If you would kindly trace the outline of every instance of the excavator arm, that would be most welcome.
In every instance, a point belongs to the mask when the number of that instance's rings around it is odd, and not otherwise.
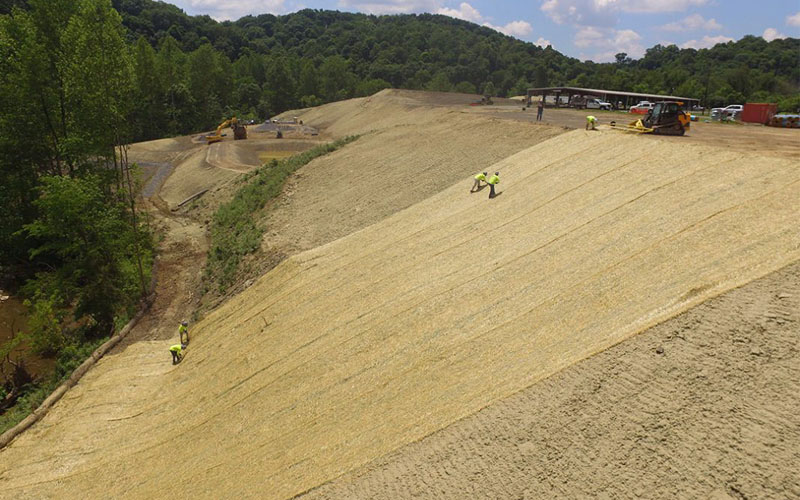
[[[224,121],[217,127],[215,134],[206,136],[207,144],[211,144],[222,141],[223,137],[221,131],[230,125],[234,130],[235,138],[238,139],[246,138],[246,130],[243,125],[239,125],[237,117],[233,117]]]

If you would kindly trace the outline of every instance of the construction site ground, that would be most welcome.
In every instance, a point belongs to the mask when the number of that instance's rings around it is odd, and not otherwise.
[[[147,164],[154,225],[163,226],[156,305],[124,345],[105,358],[40,422],[0,452],[0,494],[21,498],[112,497],[288,498],[305,492],[322,497],[390,498],[411,496],[545,498],[564,496],[653,497],[797,496],[798,421],[797,350],[800,166],[787,130],[705,124],[686,137],[647,137],[608,130],[585,132],[577,111],[545,110],[550,124],[538,125],[512,106],[465,106],[464,96],[387,90],[372,96],[289,113],[320,132],[318,136],[258,137],[208,148],[197,136],[133,145],[130,157]],[[183,363],[173,366],[166,348],[176,340],[177,322],[197,303],[209,214],[241,177],[268,155],[358,133],[361,139],[298,170],[280,197],[256,215],[266,228],[261,257],[278,265],[191,326],[192,342]],[[501,171],[500,197],[488,201],[486,189],[470,195],[471,176],[482,170]],[[753,147],[727,147],[716,135],[756,129]],[[179,209],[182,200],[206,189],[207,194]]]
[[[635,337],[568,368],[415,443],[409,445],[314,490],[301,499],[363,499],[450,498],[454,499],[613,498],[779,499],[800,498],[800,456],[798,452],[800,361],[798,330],[800,323],[800,263],[795,263],[765,277],[710,300]]]

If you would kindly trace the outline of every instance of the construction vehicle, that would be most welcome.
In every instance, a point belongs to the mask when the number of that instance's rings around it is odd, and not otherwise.
[[[207,143],[208,145],[222,141],[224,136],[221,132],[224,128],[230,126],[234,133],[234,140],[242,140],[247,138],[247,131],[245,126],[235,116],[230,119],[223,121],[217,128],[215,134],[206,136]]]
[[[655,103],[650,111],[642,118],[621,127],[616,128],[639,133],[651,133],[663,135],[684,135],[686,131],[690,128],[691,114],[683,110],[683,103],[676,101],[661,101]],[[612,126],[616,127],[615,122],[610,122]]]

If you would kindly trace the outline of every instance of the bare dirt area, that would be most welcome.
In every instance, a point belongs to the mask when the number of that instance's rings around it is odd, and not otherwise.
[[[253,170],[273,157],[281,157],[308,149],[320,143],[319,139],[301,134],[294,138],[276,139],[273,134],[255,132],[255,127],[250,127],[247,140],[233,141],[231,131],[222,142],[207,145],[203,135],[147,142],[131,146],[129,153],[130,162],[139,162],[144,167],[146,186],[152,176],[158,179],[159,187],[158,196],[171,209],[177,208],[179,204],[194,195],[203,191],[213,191],[228,185],[242,174]],[[157,177],[163,165],[172,165],[165,180]]]
[[[156,265],[154,269],[156,284],[152,303],[147,313],[113,351],[117,352],[136,342],[143,340],[177,340],[177,327],[182,320],[193,320],[192,314],[197,309],[201,296],[201,278],[208,248],[205,226],[186,217],[173,214],[146,201],[148,205],[153,227],[158,239],[158,253]]]
[[[361,230],[291,257],[194,325],[186,359],[176,367],[169,364],[165,341],[138,342],[102,360],[44,419],[0,452],[0,489],[16,498],[155,497],[175,489],[174,467],[179,467],[182,496],[285,498],[310,490],[443,429],[705,301],[800,260],[800,172],[795,161],[660,140],[644,151],[637,136],[578,130],[561,134],[501,160],[491,167],[502,172],[501,195],[490,201],[485,192],[470,194],[470,177]],[[780,425],[783,413],[758,415],[764,427],[747,419],[751,410],[734,406],[743,416],[736,438],[760,434],[764,447],[773,443],[777,459],[786,456],[782,446],[796,450],[796,440],[776,441],[769,425]],[[621,365],[608,397],[644,379],[636,365]],[[679,412],[660,415],[650,432],[670,442],[681,438],[662,429],[692,418]],[[797,380],[777,356],[771,366],[779,380]],[[597,450],[567,455],[590,470],[603,463],[587,459]],[[532,445],[525,452],[559,461],[557,451]],[[681,353],[678,340],[664,340],[664,360]],[[580,423],[576,446],[593,435],[588,420]],[[590,478],[599,490],[611,481],[599,472]],[[554,434],[563,422],[541,419]],[[679,156],[687,159],[664,169],[664,163]],[[707,336],[702,332],[685,337],[699,343]],[[775,309],[775,318],[786,321],[785,310]],[[653,446],[644,435],[636,446]],[[711,391],[707,405],[723,395]],[[770,359],[767,344],[758,358]],[[599,372],[594,380],[606,383],[607,376]],[[631,476],[640,464],[631,458]],[[775,480],[785,471],[776,463]],[[669,466],[666,452],[657,459]],[[341,158],[358,166],[358,158]]]
[[[778,128],[752,124],[725,124],[718,122],[705,123],[702,115],[699,121],[691,123],[690,131],[684,137],[667,137],[648,134],[641,135],[642,141],[655,140],[666,140],[678,144],[699,144],[718,147],[730,150],[767,156],[800,159],[800,130]],[[601,130],[610,130],[609,122],[614,121],[618,124],[627,124],[643,116],[628,113],[593,110],[580,110],[560,108],[546,108],[543,114],[542,124],[566,127],[572,129],[581,129],[585,127],[587,115],[597,116]],[[532,107],[523,112],[520,105],[497,105],[466,108],[468,112],[509,120],[525,122],[535,122],[536,109]]]
[[[365,102],[360,107],[358,119],[328,125],[340,135],[364,133],[359,140],[342,150],[319,159],[304,167],[289,180],[281,197],[268,211],[263,249],[268,253],[277,252],[288,255],[319,246],[366,227],[431,196],[465,178],[486,170],[504,158],[564,132],[562,128],[537,126],[468,115],[449,109],[399,106],[391,111],[381,102],[372,110],[373,102]],[[384,119],[386,115],[393,117],[389,123]],[[305,123],[314,123],[313,117]],[[372,126],[381,126],[375,131]]]
[[[700,305],[633,338],[566,369],[443,430],[304,495],[303,499],[505,498],[514,499],[553,498],[644,498],[783,499],[800,497],[800,376],[800,261]]]

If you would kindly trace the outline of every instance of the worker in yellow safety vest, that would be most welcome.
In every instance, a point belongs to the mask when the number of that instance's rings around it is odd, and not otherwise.
[[[188,344],[189,342],[188,322],[186,321],[182,321],[179,327],[179,335],[181,344]],[[184,343],[184,333],[186,337],[186,341]]]
[[[483,172],[476,175],[475,175],[474,179],[474,183],[472,188],[469,192],[475,192],[480,190],[481,188],[481,182],[486,182],[486,178],[487,172]]]
[[[586,117],[587,123],[585,129],[588,130],[591,128],[591,130],[596,130],[595,125],[597,122],[597,118],[591,115],[590,115]]]
[[[169,349],[172,355],[172,359],[173,365],[178,363],[182,360],[183,356],[182,352],[186,345],[184,344],[175,344],[177,345],[172,345]]]
[[[495,174],[489,178],[488,183],[490,187],[490,192],[489,197],[490,199],[495,197],[496,193],[495,192],[495,187],[499,182],[499,172],[495,172]]]

